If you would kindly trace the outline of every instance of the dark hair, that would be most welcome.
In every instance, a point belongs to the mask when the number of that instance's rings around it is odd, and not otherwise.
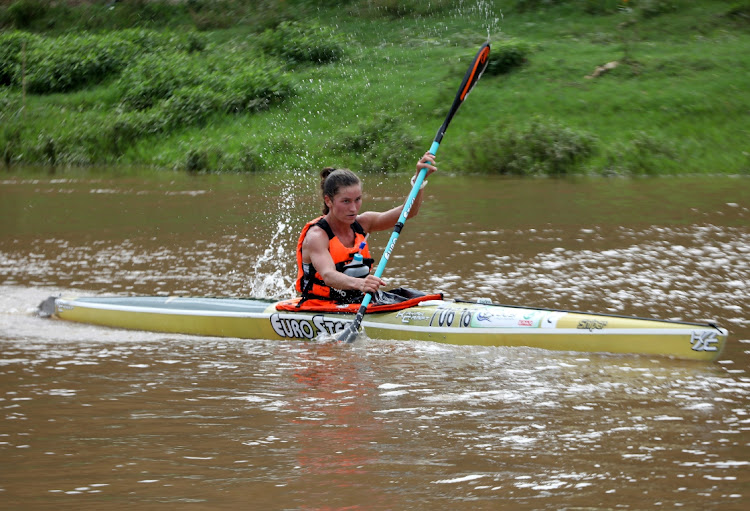
[[[328,214],[329,208],[325,203],[326,196],[332,200],[338,192],[340,188],[361,184],[361,182],[357,175],[348,169],[338,169],[331,167],[326,167],[320,172],[321,182],[321,190],[324,201],[323,206],[323,215]]]

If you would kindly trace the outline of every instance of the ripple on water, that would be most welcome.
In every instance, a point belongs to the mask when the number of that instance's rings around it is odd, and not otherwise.
[[[641,314],[669,309],[669,318],[691,320],[715,320],[719,317],[743,326],[750,324],[750,318],[744,317],[744,311],[750,310],[750,298],[745,290],[750,286],[750,235],[742,230],[724,227],[695,225],[686,227],[654,227],[637,231],[622,226],[607,236],[609,244],[620,242],[622,247],[584,248],[578,249],[557,247],[530,257],[526,254],[488,257],[467,284],[483,291],[490,296],[496,295],[498,290],[522,303],[543,303],[553,306],[563,304],[569,307],[594,303],[602,310],[616,313]],[[459,278],[465,282],[466,276],[454,275],[454,279],[439,277],[444,288],[458,287]],[[707,311],[712,316],[696,317],[697,311]],[[475,233],[472,237],[481,238],[483,233]]]

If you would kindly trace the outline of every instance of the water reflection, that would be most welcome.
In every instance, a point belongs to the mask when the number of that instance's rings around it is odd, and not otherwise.
[[[216,340],[96,329],[74,324],[58,341],[3,341],[3,363],[0,369],[6,416],[2,449],[17,470],[4,476],[7,502],[53,503],[53,495],[99,494],[108,498],[127,494],[130,502],[187,502],[219,497],[233,503],[250,497],[260,505],[293,507],[360,506],[364,509],[419,508],[448,498],[456,509],[477,509],[469,504],[503,498],[520,505],[550,497],[580,506],[588,499],[613,503],[621,497],[643,504],[733,508],[724,504],[748,482],[746,457],[748,381],[728,374],[719,366],[621,356],[557,354],[528,349],[458,347],[419,343],[366,342],[351,349],[335,345]],[[76,471],[59,471],[60,466],[76,466]]]

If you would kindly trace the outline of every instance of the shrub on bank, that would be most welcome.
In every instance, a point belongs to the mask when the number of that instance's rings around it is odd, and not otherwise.
[[[344,152],[353,152],[357,154],[364,154],[380,142],[387,133],[397,130],[400,125],[400,121],[395,117],[380,115],[374,115],[371,119],[359,123],[341,131],[338,135],[335,145],[338,149]]]
[[[191,125],[204,118],[199,112],[247,113],[264,109],[271,103],[285,99],[295,92],[289,78],[273,63],[262,59],[252,60],[239,54],[228,56],[211,63],[211,55],[201,59],[192,58],[186,54],[170,53],[160,53],[146,56],[124,71],[118,82],[118,86],[122,91],[122,105],[127,110],[146,110],[161,105],[167,114],[183,112],[187,115],[176,115],[176,122]]]
[[[331,28],[322,26],[315,23],[283,22],[278,27],[264,31],[259,37],[259,46],[268,53],[280,57],[291,64],[311,63],[322,64],[337,61],[345,54],[343,38]]]
[[[272,27],[282,21],[304,16],[304,10],[311,11],[320,7],[319,2],[308,0],[195,0],[129,0],[117,2],[106,0],[49,1],[45,0],[2,0],[0,4],[0,27],[42,31],[118,30],[138,27],[142,28],[187,27],[203,30],[221,29],[239,25],[250,26],[257,30]]]
[[[0,85],[20,86],[25,76],[28,92],[42,94],[69,92],[100,83],[119,74],[122,70],[145,54],[167,50],[178,52],[201,51],[205,46],[205,40],[194,32],[178,35],[167,32],[160,33],[147,30],[126,30],[104,34],[68,34],[58,37],[43,37],[21,32],[12,32],[0,35]],[[24,70],[21,64],[25,58]]]
[[[17,32],[1,35],[0,66],[4,86],[1,116],[6,122],[11,108],[10,87],[17,87],[25,78],[28,92],[34,94],[75,91],[113,79],[107,86],[116,109],[78,110],[75,129],[62,125],[45,128],[45,134],[33,141],[6,126],[1,137],[3,155],[7,161],[52,162],[79,164],[116,159],[141,138],[169,133],[189,126],[202,125],[213,115],[251,113],[265,109],[295,93],[290,77],[283,73],[278,62],[259,57],[251,58],[252,52],[224,46],[220,56],[207,52],[204,37],[195,33],[179,34],[136,29],[106,34],[65,35],[54,39]],[[249,157],[235,166],[257,170],[263,165]],[[42,114],[28,111],[25,122]],[[20,61],[25,58],[24,74]]]
[[[117,85],[122,92],[121,103],[126,110],[143,110],[152,108],[158,101],[169,98],[178,88],[197,85],[203,81],[201,76],[204,71],[201,63],[184,53],[172,52],[159,52],[143,56],[126,68],[118,80]]]
[[[739,2],[731,6],[726,12],[722,14],[722,17],[728,19],[731,23],[737,27],[747,29],[750,25],[750,1],[744,0],[743,2]]]
[[[0,155],[6,168],[10,168],[11,165],[17,157],[21,149],[23,131],[21,127],[18,123],[13,123],[3,122],[0,126]]]
[[[3,19],[4,22],[18,29],[26,29],[32,26],[36,21],[44,18],[49,13],[49,3],[41,0],[17,0],[10,5],[5,11]]]
[[[236,114],[243,113],[249,113],[264,110],[272,104],[293,96],[296,92],[291,80],[281,69],[270,62],[261,61],[239,63],[232,67],[234,71],[227,70],[211,81],[215,87],[223,91],[221,106],[223,112]]]
[[[511,9],[520,12],[530,12],[558,6],[567,6],[590,15],[610,15],[622,11],[637,11],[644,19],[675,11],[681,7],[684,0],[517,0]]]
[[[23,53],[28,48],[33,47],[38,37],[27,32],[15,31],[0,34],[0,86],[8,86],[18,81],[18,78],[21,74],[21,68],[24,57]]]
[[[583,171],[583,165],[596,149],[596,138],[588,133],[577,131],[553,121],[536,118],[529,125],[519,128],[497,127],[489,130],[478,137],[483,143],[472,146],[468,159],[468,167],[473,171],[513,175],[564,175]]]
[[[100,83],[107,78],[120,71],[135,54],[136,45],[118,36],[104,38],[96,35],[67,35],[57,38],[41,38],[28,50],[26,80],[29,93],[44,94],[77,90],[83,87]]]
[[[62,1],[52,2],[45,0],[14,0],[5,8],[0,7],[0,26],[8,26],[18,29],[43,31],[48,30],[64,30],[117,29],[137,27],[163,27],[189,23],[190,19],[184,2],[176,2],[169,0],[131,0],[116,3],[104,0],[66,2]]]
[[[430,16],[445,12],[458,6],[460,2],[456,0],[435,0],[428,2],[421,0],[360,0],[353,3],[349,11],[358,16],[368,18],[401,18],[409,16]]]
[[[267,170],[267,165],[258,149],[255,145],[247,143],[243,144],[237,149],[233,151],[213,143],[205,143],[200,140],[191,140],[178,143],[184,156],[182,160],[175,162],[173,168],[177,170],[184,170],[191,173],[224,172],[243,173],[252,173]]]
[[[187,152],[185,164],[185,170],[191,173],[195,173],[204,171],[208,169],[209,161],[209,157],[206,150],[191,149]]]
[[[419,138],[412,135],[410,131],[401,119],[389,116],[376,115],[371,119],[354,125],[342,131],[338,134],[334,143],[334,149],[338,152],[362,156],[361,170],[367,172],[393,172],[402,170],[407,162],[410,166],[414,156],[419,149]]]
[[[617,144],[608,152],[605,174],[629,175],[633,176],[640,175],[647,176],[679,173],[681,164],[679,152],[671,142],[652,134],[642,131],[635,133],[624,142]]]
[[[88,152],[118,157],[139,140],[146,137],[171,133],[190,126],[201,126],[213,117],[228,113],[236,114],[249,113],[264,109],[294,93],[294,89],[288,77],[270,63],[245,59],[240,56],[229,57],[220,64],[209,65],[202,59],[192,59],[187,56],[162,53],[148,56],[126,69],[118,83],[123,92],[120,112],[104,121],[94,116],[74,135],[66,141],[65,146],[81,145]],[[196,152],[184,165],[194,171],[206,170],[199,164],[203,161]],[[241,162],[238,167],[256,169],[262,165],[249,159]],[[214,167],[209,158],[208,168]]]
[[[240,150],[238,161],[238,167],[236,170],[243,172],[257,172],[266,170],[267,166],[260,151],[256,146],[249,144],[243,144]]]
[[[489,76],[503,74],[507,73],[523,65],[528,61],[528,57],[531,52],[532,48],[530,44],[524,41],[516,39],[509,39],[492,43],[489,61],[485,70],[485,74]]]

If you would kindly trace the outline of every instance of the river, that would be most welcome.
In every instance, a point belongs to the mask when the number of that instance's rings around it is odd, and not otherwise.
[[[746,509],[750,491],[750,182],[747,178],[713,177],[535,180],[440,175],[431,177],[421,214],[407,223],[384,275],[390,285],[444,292],[448,297],[525,305],[717,323],[729,330],[728,347],[716,363],[696,363],[665,358],[366,340],[349,345],[208,338],[109,329],[39,318],[33,314],[38,303],[52,294],[165,294],[291,297],[297,232],[320,208],[313,177],[304,175],[118,177],[68,172],[58,177],[22,178],[7,174],[0,178],[0,426],[0,506],[4,509],[298,509],[302,510],[651,509]],[[408,192],[408,176],[366,176],[366,209],[394,207]],[[390,233],[370,237],[377,258]]]

